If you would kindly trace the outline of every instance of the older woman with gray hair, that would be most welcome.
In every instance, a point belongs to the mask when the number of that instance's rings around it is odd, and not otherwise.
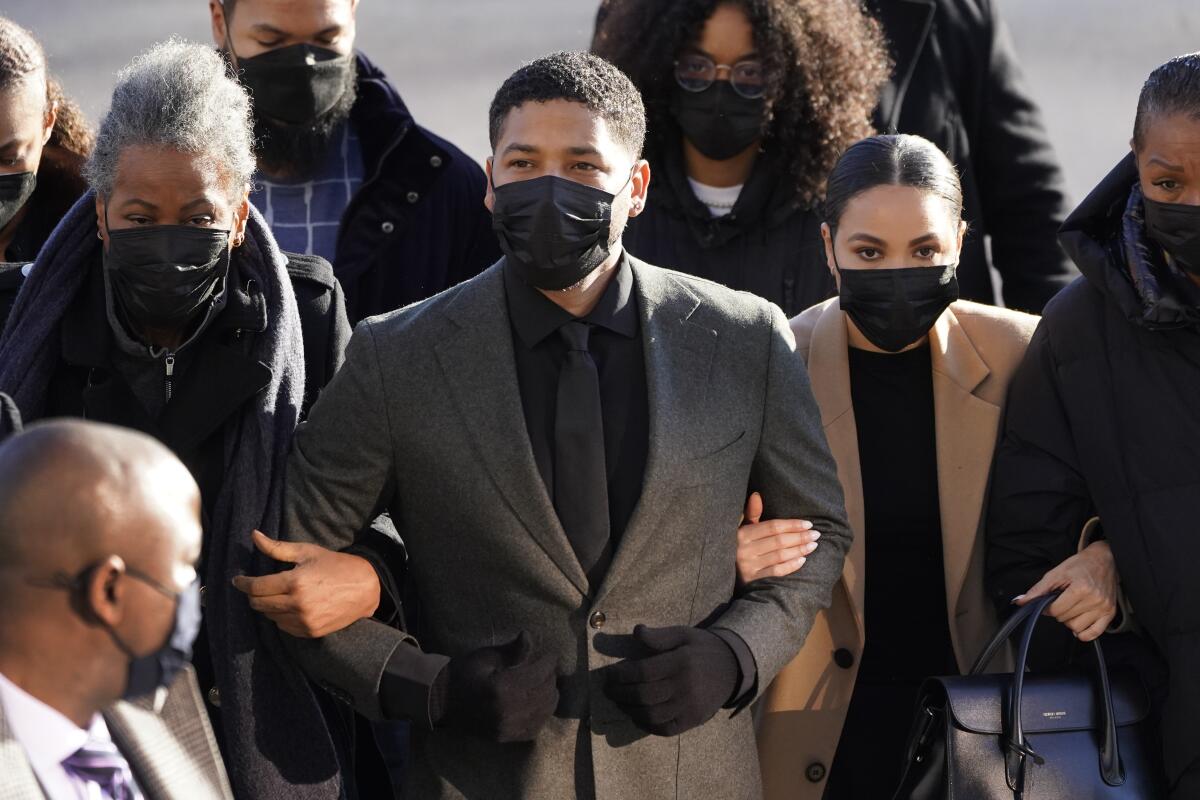
[[[231,587],[231,576],[257,572],[251,530],[278,530],[284,465],[295,424],[339,365],[349,333],[341,292],[327,261],[281,253],[266,224],[248,201],[254,159],[249,100],[218,54],[208,47],[174,40],[155,46],[122,70],[85,173],[92,188],[63,219],[31,268],[0,340],[0,390],[11,395],[26,418],[82,417],[138,429],[159,438],[187,464],[203,491],[205,530],[203,564],[205,627],[193,658],[237,794],[249,798],[336,798],[344,791],[318,698],[282,652],[271,628],[257,626],[244,597]],[[113,630],[113,642],[131,661],[131,673],[155,662],[156,654],[128,651],[122,631]],[[125,553],[132,573],[140,554]]]

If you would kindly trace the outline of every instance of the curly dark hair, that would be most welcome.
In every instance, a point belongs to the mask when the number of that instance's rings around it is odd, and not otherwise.
[[[757,51],[761,53],[768,78],[766,97],[770,110],[764,141],[782,160],[795,185],[797,198],[809,205],[820,199],[826,178],[841,152],[853,143],[874,133],[870,117],[891,70],[887,47],[878,22],[863,11],[857,0],[605,0],[598,16],[591,50],[621,68],[641,90],[647,111],[650,132],[646,150],[652,163],[659,154],[678,147],[682,134],[669,109],[674,86],[674,62],[681,50],[699,39],[704,25],[719,5],[735,4],[744,10],[753,26]]]
[[[641,96],[629,78],[607,61],[585,52],[558,52],[543,57],[521,67],[503,83],[492,101],[489,112],[489,131],[491,146],[495,148],[503,121],[512,110],[527,102],[544,102],[561,99],[580,103],[600,115],[606,122],[614,137],[636,157],[641,156],[646,132],[646,115]]]
[[[58,81],[48,73],[44,49],[30,32],[6,17],[0,16],[0,90],[10,88],[36,75],[44,76],[46,84],[46,97],[47,107],[57,104],[58,112],[56,121],[48,146],[58,148],[72,155],[84,157],[90,152],[93,141],[93,134],[81,110],[64,92]]]

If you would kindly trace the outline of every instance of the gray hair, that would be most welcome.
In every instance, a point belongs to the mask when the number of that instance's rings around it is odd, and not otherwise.
[[[256,166],[249,96],[229,72],[226,60],[213,48],[172,38],[151,48],[119,72],[110,108],[101,124],[93,152],[83,171],[91,187],[104,198],[112,193],[120,156],[127,147],[142,145],[160,146],[199,156],[228,186],[232,197],[236,198],[248,187]]]

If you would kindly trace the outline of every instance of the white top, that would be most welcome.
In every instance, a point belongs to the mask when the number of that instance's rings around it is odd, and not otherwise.
[[[89,730],[83,730],[60,712],[27,693],[0,673],[0,704],[3,708],[6,721],[18,743],[22,745],[35,775],[49,800],[88,800],[98,796],[99,786],[82,781],[68,774],[61,763],[90,741],[111,742],[111,737],[102,716],[96,713]]]
[[[745,184],[740,184],[728,187],[714,187],[699,182],[689,177],[688,181],[694,194],[700,202],[707,206],[713,217],[722,217],[730,214],[739,197]]]

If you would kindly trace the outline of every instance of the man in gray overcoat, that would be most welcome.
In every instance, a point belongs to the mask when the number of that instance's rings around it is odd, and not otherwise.
[[[289,468],[288,538],[342,551],[379,511],[389,510],[407,552],[404,631],[367,618],[322,638],[296,639],[296,651],[310,677],[368,717],[414,720],[414,731],[404,796],[418,798],[755,798],[761,794],[750,704],[798,651],[818,611],[827,606],[850,541],[841,490],[805,370],[782,312],[757,297],[642,263],[622,251],[621,231],[647,202],[650,168],[640,157],[646,127],[642,101],[629,79],[605,61],[584,53],[558,53],[524,66],[505,82],[492,102],[488,203],[505,258],[484,273],[420,304],[361,323],[349,347],[346,363],[297,432]],[[823,536],[801,571],[735,588],[736,529],[749,491],[763,493],[768,518],[810,519]],[[295,616],[252,581],[243,584],[254,605],[294,632]]]

